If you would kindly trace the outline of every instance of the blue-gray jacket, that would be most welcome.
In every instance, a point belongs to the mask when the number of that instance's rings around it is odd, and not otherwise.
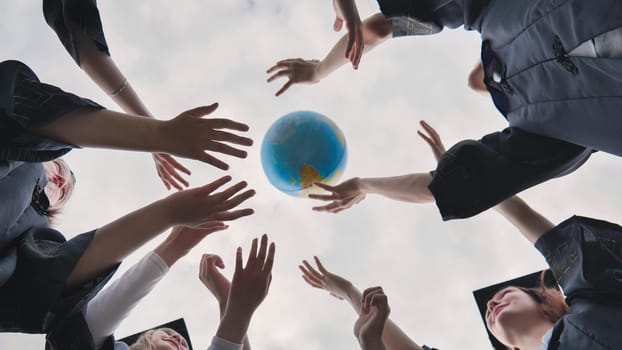
[[[512,195],[550,179],[570,173],[583,164],[594,150],[600,150],[622,156],[622,120],[619,116],[622,109],[622,58],[598,58],[569,56],[568,53],[581,43],[601,34],[622,26],[622,2],[618,0],[420,0],[377,0],[384,15],[399,24],[397,34],[433,34],[445,27],[453,28],[463,26],[468,30],[478,30],[482,36],[482,61],[485,73],[485,82],[498,109],[509,122],[509,128],[501,132],[490,134],[479,140],[466,140],[452,147],[440,160],[429,188],[433,192],[442,216],[446,220],[473,216],[495,205]]]

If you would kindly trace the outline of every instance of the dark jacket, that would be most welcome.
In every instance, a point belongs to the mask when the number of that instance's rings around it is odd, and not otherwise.
[[[93,231],[79,235],[68,241],[59,231],[49,228],[46,213],[49,203],[43,189],[47,180],[40,162],[51,160],[65,154],[74,146],[38,136],[32,131],[48,124],[79,108],[102,108],[98,104],[40,82],[34,72],[21,62],[5,61],[0,64],[0,206],[0,311],[0,332],[44,333],[55,327],[84,299],[94,295],[111,276],[116,267],[70,290],[65,287],[65,282],[93,237]]]
[[[563,290],[570,309],[554,326],[549,350],[616,350],[622,348],[622,334],[621,330],[622,314],[622,227],[605,221],[575,216],[565,221],[543,235],[536,243],[536,248],[542,253]]]
[[[592,1],[576,0],[508,0],[468,1],[428,0],[424,1],[404,0],[378,0],[385,16],[389,18],[409,17],[432,29],[428,33],[438,32],[444,27],[454,28],[462,25],[468,30],[480,30],[482,37],[482,62],[485,74],[485,82],[497,108],[509,122],[509,129],[486,136],[480,140],[468,140],[457,144],[440,160],[429,188],[434,195],[442,216],[446,220],[473,216],[497,204],[512,195],[555,177],[570,173],[584,163],[594,150],[600,150],[622,156],[622,119],[618,117],[622,106],[622,59],[573,57],[567,54],[581,43],[622,25],[622,2],[615,0]]]

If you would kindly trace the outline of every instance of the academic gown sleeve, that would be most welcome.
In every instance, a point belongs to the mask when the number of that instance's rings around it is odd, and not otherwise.
[[[44,17],[49,26],[54,30],[65,48],[79,66],[80,64],[80,59],[78,50],[75,41],[75,31],[78,30],[85,36],[93,41],[99,50],[109,55],[109,50],[105,38],[102,24],[97,6],[96,0],[43,0],[43,7]]]
[[[378,0],[381,11],[385,17],[393,21],[393,28],[394,36],[433,34],[439,32],[444,28],[456,28],[464,25],[465,29],[472,30],[472,29],[479,30],[480,15],[489,0]]]
[[[471,140],[462,141],[451,148],[440,158],[436,170],[432,172],[433,178],[428,187],[433,194],[443,220],[447,220],[471,217],[530,187],[534,186],[550,179],[568,174],[580,167],[589,157],[593,150],[562,141],[525,132],[519,129],[510,127],[502,131],[490,134],[477,141]]]

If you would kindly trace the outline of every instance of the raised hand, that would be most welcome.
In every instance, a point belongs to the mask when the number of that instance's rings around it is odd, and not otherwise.
[[[425,133],[421,131],[417,131],[418,135],[425,141],[427,142],[431,149],[437,161],[440,159],[440,158],[446,151],[445,147],[440,137],[434,128],[433,128],[426,122],[422,120],[420,123],[425,132]]]
[[[353,178],[335,186],[331,186],[323,183],[315,183],[315,185],[327,191],[331,192],[331,194],[310,194],[308,198],[325,201],[329,201],[330,203],[326,205],[313,207],[313,210],[333,213],[337,213],[349,208],[363,200],[365,197],[365,193],[362,189],[359,178]]]
[[[215,191],[231,180],[231,176],[225,176],[204,186],[188,190],[178,192],[171,195],[164,200],[168,205],[168,211],[171,222],[175,225],[180,225],[188,227],[202,228],[214,221],[228,221],[253,214],[253,209],[242,209],[232,210],[255,194],[255,190],[247,190],[241,193],[238,193],[248,186],[244,180],[219,192]]]
[[[345,21],[348,33],[348,39],[345,54],[345,58],[349,60],[352,64],[354,69],[357,69],[363,54],[364,45],[363,32],[363,26],[359,16],[355,1],[353,0],[333,0],[333,4],[336,16],[333,29],[336,31],[340,31]]]
[[[203,254],[200,264],[199,277],[200,280],[214,296],[218,302],[222,314],[227,304],[231,283],[224,275],[217,270],[220,269],[224,269],[225,265],[220,256],[213,254]]]
[[[184,256],[207,236],[212,233],[223,230],[229,227],[222,222],[214,221],[203,224],[202,227],[197,229],[180,226],[174,227],[168,237],[157,247],[154,250],[167,264],[170,267],[180,258]]]
[[[333,296],[341,300],[348,298],[348,293],[352,287],[352,283],[342,277],[332,273],[326,270],[317,256],[313,256],[319,272],[305,260],[303,260],[303,265],[299,265],[299,269],[302,271],[304,280],[312,287],[326,290]]]
[[[225,154],[240,158],[246,158],[247,152],[228,144],[250,146],[254,142],[249,138],[240,136],[224,130],[232,130],[244,132],[249,130],[248,125],[227,119],[215,118],[202,118],[217,110],[218,104],[214,104],[185,111],[173,119],[163,123],[158,140],[161,144],[161,148],[168,153],[205,162],[226,171],[230,166],[208,152],[213,152]]]
[[[275,250],[275,244],[271,243],[268,248],[268,238],[265,233],[261,238],[258,250],[258,240],[257,238],[252,241],[251,249],[245,266],[243,267],[242,248],[238,247],[236,254],[236,259],[235,272],[232,280],[227,307],[227,313],[232,312],[242,315],[246,315],[250,316],[261,303],[267,295],[272,278],[271,272],[274,260]]]
[[[384,349],[384,345],[382,341],[382,335],[386,321],[390,312],[387,297],[384,293],[381,287],[373,287],[365,290],[362,297],[361,304],[361,313],[354,326],[354,334],[357,338],[363,349],[369,350],[374,349]]]
[[[287,59],[279,61],[273,66],[267,70],[267,74],[274,73],[267,80],[267,82],[271,82],[281,77],[285,77],[289,80],[276,92],[275,96],[280,96],[294,84],[299,83],[304,83],[311,84],[319,82],[320,78],[318,72],[320,61],[316,60],[306,60],[299,58],[294,59]]]

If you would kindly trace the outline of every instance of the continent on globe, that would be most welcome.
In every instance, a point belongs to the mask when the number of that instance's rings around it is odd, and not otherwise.
[[[318,182],[333,184],[337,182],[344,170],[347,159],[347,151],[345,138],[342,132],[333,121],[320,113],[309,111],[297,111],[285,115],[274,122],[264,137],[261,149],[261,160],[264,171],[271,184],[284,193],[294,196],[306,196],[307,194],[320,191],[313,183]]]

